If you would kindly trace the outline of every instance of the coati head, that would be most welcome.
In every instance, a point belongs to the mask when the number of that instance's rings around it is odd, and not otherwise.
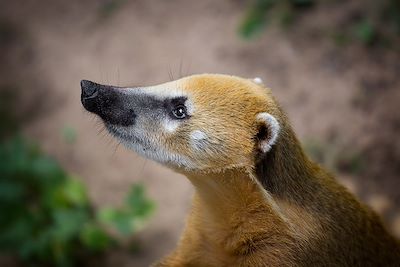
[[[241,166],[254,166],[255,156],[261,154],[267,153],[278,138],[280,127],[279,121],[280,111],[269,91],[261,85],[259,79],[250,80],[226,75],[205,74],[191,76],[155,86],[143,87],[118,87],[98,84],[85,80],[81,82],[82,91],[81,100],[83,105],[87,110],[96,114],[103,120],[108,131],[126,146],[140,154],[174,169],[187,172],[196,171],[204,171],[211,172]]]

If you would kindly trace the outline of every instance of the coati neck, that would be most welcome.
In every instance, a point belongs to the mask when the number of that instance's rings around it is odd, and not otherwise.
[[[212,209],[217,208],[219,213],[222,212],[228,214],[232,214],[236,212],[235,210],[244,208],[254,202],[263,203],[260,200],[265,198],[265,195],[259,182],[253,177],[249,171],[244,168],[240,168],[236,169],[229,169],[216,173],[189,175],[188,177],[196,189],[196,195],[202,203]]]
[[[275,229],[281,229],[283,235],[283,229],[287,229],[287,225],[285,225],[285,217],[281,214],[280,209],[275,201],[267,191],[263,189],[260,183],[248,169],[244,168],[237,169],[228,169],[219,173],[214,173],[204,176],[206,174],[188,176],[196,190],[193,202],[193,207],[192,216],[196,224],[196,228],[204,234],[209,242],[222,246],[226,252],[245,253],[241,249],[247,250],[250,245],[255,239],[264,238],[276,235]],[[277,226],[272,228],[267,226],[270,224]],[[255,225],[259,226],[259,229],[254,229]]]

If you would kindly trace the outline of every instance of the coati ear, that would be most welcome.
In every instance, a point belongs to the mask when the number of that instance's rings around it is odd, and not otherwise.
[[[279,135],[280,130],[280,126],[279,123],[275,117],[270,114],[266,112],[262,112],[262,113],[257,114],[256,119],[258,126],[258,132],[256,137],[258,149],[262,152],[264,153],[268,152],[275,143]]]

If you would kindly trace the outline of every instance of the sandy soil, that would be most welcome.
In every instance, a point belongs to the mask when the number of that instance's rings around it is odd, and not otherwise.
[[[189,208],[192,188],[186,179],[117,145],[110,137],[100,132],[101,124],[81,108],[79,81],[85,79],[119,85],[151,85],[169,80],[169,71],[175,78],[192,73],[216,72],[251,77],[261,77],[273,91],[288,113],[293,125],[301,140],[315,140],[328,145],[340,153],[358,151],[365,162],[363,170],[356,173],[341,172],[339,177],[348,187],[385,216],[388,226],[400,236],[400,217],[398,213],[400,206],[400,142],[398,138],[400,121],[397,105],[400,99],[400,55],[388,50],[368,49],[356,44],[344,48],[336,46],[326,31],[333,22],[339,23],[351,15],[352,7],[319,7],[309,16],[303,16],[289,32],[272,27],[259,39],[245,42],[237,34],[237,28],[244,11],[244,1],[154,1],[125,1],[114,11],[104,11],[105,1],[40,1],[26,0],[22,1],[3,1],[0,13],[2,23],[14,27],[16,34],[0,44],[3,51],[0,82],[1,86],[10,84],[27,92],[28,99],[36,101],[34,107],[43,110],[40,116],[25,128],[26,134],[40,142],[46,151],[57,158],[68,169],[82,177],[89,187],[90,196],[96,205],[117,204],[132,182],[144,182],[150,195],[157,203],[157,211],[149,224],[138,236],[142,249],[136,254],[123,251],[115,251],[106,256],[103,262],[105,266],[146,266],[173,248],[183,227],[185,215]],[[66,126],[74,127],[79,135],[74,145],[66,145],[59,133]]]

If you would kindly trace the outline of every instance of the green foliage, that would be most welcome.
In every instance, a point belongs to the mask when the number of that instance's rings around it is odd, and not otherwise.
[[[127,197],[124,206],[120,208],[107,208],[107,213],[114,215],[105,220],[101,219],[104,215],[104,209],[97,212],[90,204],[85,187],[79,179],[71,176],[62,169],[56,161],[40,152],[37,146],[29,143],[20,137],[16,137],[0,144],[0,208],[2,212],[0,219],[0,250],[15,253],[22,260],[32,266],[75,266],[85,257],[97,252],[101,252],[110,247],[116,245],[115,238],[105,231],[104,221],[108,229],[116,229],[126,236],[130,236],[136,232],[139,224],[143,223],[149,216],[153,208],[152,202],[147,199],[142,185],[134,185]]]
[[[342,151],[342,153],[337,157],[335,162],[338,170],[342,172],[353,174],[360,174],[365,168],[365,160],[359,152],[355,151]]]
[[[324,29],[335,32],[332,35],[335,42],[340,45],[348,44],[353,41],[369,46],[377,44],[385,46],[389,45],[400,37],[400,1],[396,0],[371,1],[363,0],[356,13],[348,12],[349,14],[344,25],[337,21],[340,26],[332,25],[332,29]],[[269,24],[274,21],[278,21],[282,26],[286,27],[292,25],[298,15],[317,4],[324,5],[329,9],[329,4],[335,3],[335,6],[340,6],[347,10],[349,5],[346,1],[300,0],[253,0],[239,28],[240,35],[245,38],[250,38],[258,35]]]
[[[106,0],[108,1],[103,1],[99,9],[99,12],[100,18],[105,19],[110,17],[117,11],[125,4],[126,0]]]
[[[303,144],[304,149],[307,155],[313,160],[323,165],[332,171],[337,171],[345,173],[354,174],[358,174],[362,172],[365,168],[364,159],[358,151],[354,150],[350,150],[347,148],[333,144],[329,144],[312,139],[307,139]]]
[[[383,44],[383,37],[380,33],[378,27],[370,20],[366,18],[362,17],[354,21],[350,26],[343,29],[338,30],[334,35],[333,33],[333,38],[336,44],[341,46],[343,45],[347,45],[352,42],[356,42],[361,43],[367,46],[370,46],[379,41]]]
[[[75,143],[77,138],[77,134],[75,129],[69,126],[65,126],[62,130],[62,136],[64,140],[67,144],[71,144]]]
[[[368,20],[364,19],[354,25],[354,35],[363,43],[369,45],[373,43],[377,36],[377,31],[373,24]]]
[[[387,30],[392,31],[396,34],[400,35],[400,1],[398,0],[385,0],[386,4],[385,4],[383,12],[381,14],[383,22],[384,20],[390,29]]]
[[[129,235],[130,232],[140,229],[145,221],[152,212],[154,208],[154,204],[145,197],[144,187],[140,184],[132,186],[132,187],[124,202],[123,206],[118,209],[108,208],[108,207],[100,209],[98,213],[98,218],[103,224],[116,229],[121,236]]]
[[[276,0],[257,0],[254,4],[248,11],[243,22],[240,27],[239,31],[243,37],[248,38],[252,37],[261,31],[266,26],[267,13],[275,4]]]
[[[315,1],[313,0],[255,0],[248,10],[248,11],[242,23],[239,28],[240,34],[245,38],[250,38],[255,36],[260,33],[271,20],[273,17],[274,13],[283,26],[288,26],[293,22],[294,18],[295,11],[301,8],[308,7],[313,5]]]
[[[19,119],[12,111],[15,101],[17,96],[16,95],[15,90],[6,87],[0,89],[0,139],[16,131],[19,125]]]
[[[313,160],[319,163],[324,164],[327,162],[327,150],[325,146],[313,139],[309,139],[303,142],[303,147],[306,153]]]

